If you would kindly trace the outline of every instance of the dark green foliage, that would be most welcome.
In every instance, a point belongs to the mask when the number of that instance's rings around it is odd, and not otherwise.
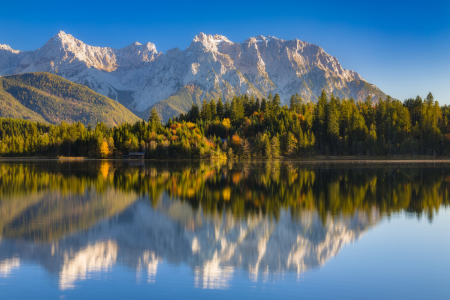
[[[221,98],[219,98],[216,109],[216,116],[220,119],[222,119],[224,116],[224,108]]]
[[[156,108],[152,109],[148,123],[141,121],[110,127],[100,121],[94,128],[89,125],[87,130],[81,122],[70,125],[64,122],[57,126],[50,126],[42,122],[36,123],[19,120],[1,119],[0,126],[0,154],[6,156],[32,155],[49,156],[59,156],[118,157],[132,151],[144,151],[147,158],[221,158],[225,156],[241,158],[273,158],[281,156],[293,158],[314,155],[392,156],[401,155],[425,155],[429,156],[450,155],[450,108],[439,106],[430,93],[424,102],[419,98],[409,99],[402,103],[389,97],[374,104],[369,96],[364,102],[355,103],[353,99],[340,99],[331,94],[328,102],[328,96],[324,90],[317,104],[303,103],[298,95],[293,96],[289,107],[278,104],[277,95],[270,101],[256,99],[252,96],[245,95],[234,98],[223,105],[220,99],[216,102],[204,100],[200,111],[197,104],[193,104],[187,114],[176,117],[163,126]]]

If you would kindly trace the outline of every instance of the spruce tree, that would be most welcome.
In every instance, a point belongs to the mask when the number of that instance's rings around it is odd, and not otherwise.
[[[210,106],[206,99],[203,99],[201,111],[201,118],[206,121],[209,120],[211,120],[211,111],[209,106]]]
[[[260,109],[260,100],[257,98],[254,105],[253,111],[259,111]]]
[[[216,117],[216,104],[214,99],[212,99],[209,104],[209,105],[211,120],[214,120]]]
[[[294,95],[292,95],[290,99],[290,104],[289,108],[290,110],[295,112],[296,110],[296,100]]]
[[[200,112],[198,106],[195,104],[193,104],[190,111],[189,111],[188,115],[191,122],[196,123],[197,121],[200,117]]]
[[[323,151],[324,147],[326,128],[326,107],[328,100],[327,101],[327,96],[324,90],[323,89],[321,95],[319,98],[314,110],[313,131],[317,133],[318,137],[318,147],[319,151]]]
[[[224,106],[224,113],[223,118],[231,118],[231,106],[229,100],[227,99]]]
[[[280,96],[277,94],[275,94],[275,95],[272,102],[272,110],[276,113],[280,107],[281,101]]]
[[[266,100],[264,97],[261,101],[260,111],[261,110],[263,112],[265,112],[267,108],[267,105]]]
[[[222,100],[223,99],[219,98],[216,108],[216,114],[221,121],[224,117],[224,109],[223,105]]]
[[[149,122],[150,130],[157,133],[161,125],[161,122],[158,114],[155,107],[151,111],[149,118]]]
[[[337,101],[334,96],[333,93],[330,100],[330,102],[327,107],[328,108],[326,114],[327,120],[326,125],[327,123],[327,134],[329,141],[329,146],[331,150],[332,148],[333,153],[336,154],[338,144],[339,136],[339,111],[337,105]]]

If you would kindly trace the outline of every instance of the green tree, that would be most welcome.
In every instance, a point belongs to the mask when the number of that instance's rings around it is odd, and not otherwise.
[[[151,111],[149,118],[149,126],[151,131],[156,132],[160,129],[161,123],[160,117],[159,116],[156,110],[156,108],[153,108]]]
[[[224,117],[224,107],[222,101],[222,100],[223,99],[219,98],[216,108],[216,114],[221,121]]]
[[[280,145],[279,140],[277,136],[273,136],[270,142],[271,144],[271,153],[274,158],[278,157],[280,154]]]
[[[327,106],[326,116],[327,122],[326,120],[327,128],[327,135],[329,140],[329,144],[330,150],[336,154],[338,150],[339,130],[339,118],[340,120],[337,100],[332,93],[330,102]]]

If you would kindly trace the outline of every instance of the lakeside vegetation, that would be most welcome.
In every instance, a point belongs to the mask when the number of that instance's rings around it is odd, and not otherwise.
[[[74,157],[118,158],[125,154],[138,151],[145,152],[145,157],[162,159],[201,158],[239,159],[262,158],[272,159],[280,157],[303,158],[314,156],[328,156],[391,157],[400,155],[411,156],[450,156],[450,107],[438,105],[431,93],[425,98],[408,99],[403,102],[390,98],[373,103],[369,96],[364,102],[356,102],[352,99],[340,99],[322,92],[317,103],[304,102],[299,95],[292,95],[289,106],[282,104],[278,95],[264,99],[258,99],[252,96],[242,95],[224,103],[219,99],[208,102],[204,100],[202,106],[193,105],[188,113],[180,115],[162,125],[156,110],[152,109],[148,122],[144,120],[110,127],[101,122],[93,126],[86,126],[79,122],[70,124],[63,122],[58,126],[21,120],[0,118],[0,156]]]

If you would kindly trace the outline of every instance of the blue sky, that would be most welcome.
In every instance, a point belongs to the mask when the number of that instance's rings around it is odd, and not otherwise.
[[[232,42],[241,42],[251,36],[270,35],[287,40],[296,38],[321,46],[324,50],[338,59],[344,68],[357,71],[364,78],[392,96],[401,100],[418,95],[425,97],[430,90],[441,104],[450,104],[450,1],[327,1],[234,1],[122,1],[33,1],[24,0],[3,2],[0,12],[0,44],[7,44],[17,50],[35,50],[61,29],[90,45],[121,48],[135,41],[154,43],[158,51],[164,51],[176,47],[183,49],[189,45],[193,37],[200,32],[226,35]]]

